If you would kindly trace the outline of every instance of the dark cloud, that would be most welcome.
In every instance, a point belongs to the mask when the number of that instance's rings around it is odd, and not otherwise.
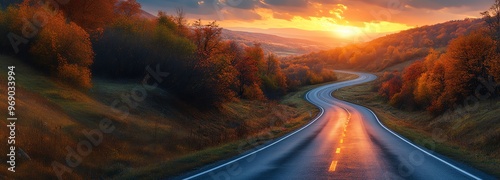
[[[283,6],[300,7],[307,7],[309,0],[267,0],[263,1],[267,4],[269,4],[275,6]]]
[[[489,5],[493,4],[493,0],[412,0],[408,2],[408,6],[409,5],[416,8],[421,8],[437,10],[439,9],[455,7],[465,7],[463,6],[470,7],[476,10],[481,10],[478,8],[485,8],[483,7]]]
[[[219,11],[226,8],[233,8],[249,10],[259,7],[263,6],[259,0],[161,0],[163,1],[155,0],[136,0],[147,10],[155,9],[169,11],[178,8],[183,8],[187,13],[191,14],[206,15],[211,14],[215,14]]]
[[[219,5],[231,7],[233,8],[246,9],[251,10],[249,9],[254,9],[263,5],[259,0],[219,0]]]

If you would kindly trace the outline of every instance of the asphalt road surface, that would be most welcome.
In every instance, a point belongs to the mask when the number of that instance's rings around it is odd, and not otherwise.
[[[259,180],[292,179],[426,179],[495,179],[495,178],[475,169],[442,156],[427,149],[413,144],[408,140],[384,127],[370,110],[364,107],[333,98],[330,93],[340,88],[376,80],[376,76],[371,74],[350,72],[356,74],[360,77],[353,80],[331,84],[316,88],[307,93],[306,99],[320,108],[321,112],[313,121],[304,127],[281,138],[263,145],[236,157],[204,167],[196,171],[188,173],[175,179],[255,179]],[[424,147],[433,148],[431,144]]]

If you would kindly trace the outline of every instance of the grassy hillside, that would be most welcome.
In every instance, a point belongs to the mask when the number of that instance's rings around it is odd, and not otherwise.
[[[16,65],[17,96],[16,94],[18,121],[17,147],[22,149],[29,157],[19,157],[16,174],[7,173],[5,163],[0,165],[0,177],[38,179],[47,179],[56,177],[51,165],[55,160],[64,166],[68,148],[77,149],[77,144],[88,139],[83,132],[99,129],[99,124],[107,117],[115,128],[110,134],[103,133],[103,142],[93,147],[91,153],[82,157],[81,163],[69,173],[65,173],[63,177],[72,179],[97,178],[115,178],[119,177],[130,178],[155,178],[169,176],[208,163],[237,154],[299,127],[308,122],[318,109],[302,100],[305,91],[316,86],[305,87],[298,91],[287,95],[281,102],[239,101],[224,104],[221,111],[202,111],[186,104],[160,89],[149,90],[144,100],[135,104],[128,111],[128,116],[112,107],[115,101],[127,103],[123,98],[129,96],[131,91],[141,87],[139,81],[111,81],[99,79],[94,80],[94,87],[88,92],[81,92],[49,78],[16,59],[0,55],[0,83],[5,84],[7,66]],[[1,88],[0,98],[6,101],[6,90]],[[0,131],[0,138],[7,139],[7,131]],[[339,75],[339,79],[354,78],[351,76]],[[241,140],[254,138],[255,142],[249,143]],[[1,102],[0,108],[7,109],[6,104]],[[7,121],[0,121],[0,126],[5,126]],[[243,149],[238,149],[241,143],[246,143]],[[113,106],[119,108],[123,106]]]
[[[372,89],[374,82],[373,82],[345,88],[335,92],[334,96],[339,97],[343,97],[348,101],[355,102],[371,109],[375,112],[381,121],[391,129],[411,140],[416,143],[460,162],[464,162],[484,171],[500,177],[500,120],[498,116],[500,113],[500,101],[496,100],[491,100],[480,102],[479,107],[473,111],[466,112],[460,117],[457,112],[435,117],[424,111],[416,111],[410,112],[397,109],[389,105],[382,97],[375,95]],[[403,67],[403,65],[399,65],[391,68],[391,70],[398,69],[398,66]],[[451,122],[447,117],[453,117]]]

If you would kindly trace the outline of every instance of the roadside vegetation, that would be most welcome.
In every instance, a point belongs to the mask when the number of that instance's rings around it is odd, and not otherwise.
[[[205,23],[200,20],[188,23],[181,8],[172,16],[160,11],[156,19],[145,19],[140,16],[142,6],[134,0],[120,1],[72,1],[58,8],[51,4],[39,4],[32,0],[26,0],[21,3],[9,6],[0,12],[0,33],[8,34],[8,38],[3,38],[0,43],[2,54],[22,54],[21,59],[56,79],[85,91],[92,88],[92,76],[116,80],[144,78],[149,71],[148,67],[170,73],[159,86],[190,104],[204,109],[219,108],[224,104],[235,99],[260,100],[279,99],[289,91],[302,86],[336,80],[335,74],[319,66],[308,66],[286,63],[282,64],[278,57],[272,54],[265,54],[259,43],[252,46],[244,46],[232,41],[223,41],[221,36],[222,30],[215,21]],[[39,18],[40,14],[45,14],[44,18]]]
[[[291,131],[308,122],[317,113],[317,109],[302,99],[304,93],[315,85],[340,79],[336,74],[320,65],[312,66],[281,61],[277,56],[265,53],[258,43],[248,46],[221,39],[222,28],[214,22],[187,22],[181,9],[173,16],[160,11],[156,19],[145,19],[140,16],[141,7],[135,0],[119,1],[97,1],[93,0],[73,1],[57,7],[53,4],[40,4],[33,0],[25,0],[18,4],[14,3],[0,10],[0,34],[10,35],[0,40],[0,67],[16,65],[16,105],[19,116],[17,144],[20,154],[15,175],[7,172],[4,164],[0,165],[0,178],[49,179],[60,177],[68,179],[131,178],[147,178],[154,179],[168,177],[245,151]],[[98,129],[103,120],[109,120],[115,128],[110,134],[103,134],[103,142],[93,146],[89,154],[78,152],[79,143],[89,140],[88,132]],[[6,68],[1,68],[0,83],[5,83]],[[76,163],[71,165],[67,163],[69,154]],[[2,88],[0,98],[6,99],[6,91]],[[7,138],[6,132],[0,130],[0,137]],[[74,158],[74,150],[80,158]],[[6,126],[3,120],[0,125]]]
[[[500,102],[497,100],[491,100],[481,101],[478,106],[474,111],[462,112],[450,112],[446,114],[435,116],[426,111],[420,110],[411,111],[399,109],[392,106],[380,95],[374,97],[376,82],[371,82],[364,84],[358,85],[341,89],[333,93],[336,98],[362,105],[373,110],[384,125],[414,142],[430,150],[451,158],[459,162],[463,162],[500,178],[500,144],[498,136],[500,133],[498,114],[500,114]],[[380,77],[384,73],[376,73]],[[449,117],[455,117],[451,121]]]
[[[500,1],[496,0],[491,9],[482,13],[483,18],[476,20],[468,20],[468,22],[482,21],[476,23],[477,27],[456,36],[448,42],[444,48],[429,48],[425,56],[413,57],[404,62],[390,66],[377,73],[379,79],[373,82],[352,87],[345,88],[333,94],[337,97],[341,97],[348,101],[356,102],[373,110],[377,115],[387,126],[418,144],[459,161],[464,162],[500,178],[500,122],[498,116],[500,112],[500,83],[500,25],[497,20],[500,16]],[[422,28],[434,29],[434,26]]]
[[[157,178],[170,176],[241,153],[294,130],[309,122],[319,110],[303,99],[304,94],[309,90],[320,85],[306,86],[288,94],[280,100],[272,102],[241,100],[224,104],[219,110],[200,110],[171,95],[159,88],[148,92],[147,98],[130,111],[130,115],[125,118],[114,112],[111,103],[141,84],[135,81],[114,81],[106,79],[95,79],[93,90],[89,92],[83,92],[65,84],[55,81],[27,64],[11,57],[1,56],[0,66],[15,65],[17,70],[18,94],[19,133],[17,145],[30,157],[21,157],[14,177],[2,167],[0,173],[11,178],[56,178],[52,163],[56,161],[64,164],[68,147],[75,149],[80,141],[87,139],[82,132],[97,128],[99,121],[105,117],[113,121],[116,129],[113,133],[104,135],[103,144],[93,148],[92,152],[82,160],[82,164],[72,169],[73,173],[65,173],[63,177],[72,179],[89,178]],[[346,80],[356,78],[349,75],[339,74],[339,80]],[[0,131],[0,137],[7,137],[6,132]],[[6,98],[6,92],[0,94],[1,98]],[[6,75],[5,68],[0,71]],[[0,125],[6,125],[3,120]]]

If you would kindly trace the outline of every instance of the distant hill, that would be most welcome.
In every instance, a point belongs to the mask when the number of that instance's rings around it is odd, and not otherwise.
[[[234,31],[247,32],[265,34],[280,36],[280,37],[287,38],[300,39],[307,40],[315,42],[320,42],[325,45],[331,48],[342,46],[346,44],[346,40],[343,40],[333,37],[331,32],[323,31],[314,31],[304,30],[292,28],[271,28],[267,29],[253,28],[238,28],[233,27],[230,29]]]
[[[293,28],[271,28],[267,29],[253,28],[244,28],[232,27],[231,30],[248,32],[269,34],[276,35],[283,37],[290,38],[303,39],[317,42],[321,42],[329,46],[334,47],[339,47],[358,42],[361,40],[365,41],[370,40],[389,34],[390,33],[371,33],[365,34],[367,38],[370,37],[370,39],[360,39],[353,37],[352,39],[348,38],[341,38],[335,37],[335,33],[331,31],[308,30]]]
[[[471,32],[485,26],[483,19],[466,19],[464,20],[456,20],[429,26],[424,26],[407,30],[375,39],[369,42],[349,45],[319,52],[312,53],[298,57],[290,58],[293,61],[298,61],[307,64],[313,64],[324,63],[333,65],[336,69],[351,69],[369,71],[380,71],[388,67],[405,62],[425,57],[428,53],[430,49],[444,50],[450,41],[460,36]]]
[[[246,32],[240,31],[234,31],[226,29],[223,29],[222,36],[223,40],[230,40],[238,43],[244,46],[251,46],[255,43],[260,43],[263,49],[267,52],[271,52],[279,56],[300,55],[322,50],[331,49],[329,48],[335,47],[324,43],[303,39],[293,38],[289,38],[273,35],[261,33]]]
[[[148,19],[155,19],[158,17],[156,16],[151,14],[143,10],[141,10],[140,17]]]

